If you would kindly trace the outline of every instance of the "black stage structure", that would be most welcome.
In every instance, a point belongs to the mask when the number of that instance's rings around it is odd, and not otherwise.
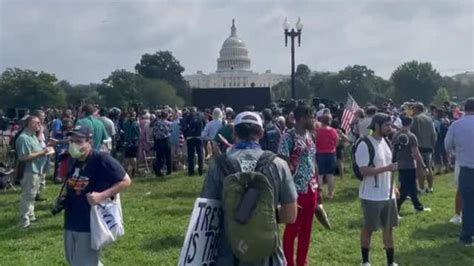
[[[269,87],[242,87],[234,88],[224,87],[222,88],[196,88],[192,89],[192,100],[193,106],[195,106],[202,110],[208,108],[215,106],[220,106],[222,103],[226,106],[232,107],[235,112],[239,112],[244,111],[245,107],[253,105],[256,111],[260,111],[271,106],[271,92]]]

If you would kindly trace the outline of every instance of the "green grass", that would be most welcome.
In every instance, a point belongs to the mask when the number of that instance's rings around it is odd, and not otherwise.
[[[126,235],[116,243],[105,250],[101,256],[105,265],[176,265],[194,201],[201,189],[203,177],[188,177],[181,174],[176,174],[164,180],[149,178],[135,180],[129,190],[122,195],[122,200],[126,225]],[[396,260],[400,265],[474,265],[474,247],[465,247],[458,244],[457,239],[460,227],[447,223],[453,213],[453,200],[455,191],[451,176],[437,177],[434,194],[421,197],[422,202],[434,211],[430,213],[415,214],[410,201],[406,202],[401,212],[404,217],[399,228],[395,230]],[[37,204],[37,222],[28,230],[17,229],[18,219],[19,192],[0,193],[0,265],[64,265],[62,215],[54,217],[49,214],[51,202],[60,187],[56,185],[50,185],[46,192],[49,201]],[[357,197],[358,181],[348,177],[337,181],[336,199],[324,204],[330,216],[334,229],[330,231],[325,230],[316,221],[313,230],[313,239],[310,251],[310,265],[358,265],[360,261],[359,232],[361,225],[361,213],[359,201]],[[370,257],[373,265],[385,265],[385,253],[381,242],[381,233],[377,232],[373,237]]]

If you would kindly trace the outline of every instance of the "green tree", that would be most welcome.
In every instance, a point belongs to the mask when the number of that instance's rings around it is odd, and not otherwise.
[[[191,97],[191,90],[189,86],[185,80],[182,74],[185,69],[180,63],[172,54],[170,51],[159,51],[154,54],[146,54],[142,55],[140,62],[135,66],[135,70],[141,75],[146,78],[153,79],[158,79],[163,80],[167,82],[176,89],[178,96],[182,97],[185,101],[189,102]]]
[[[142,104],[148,107],[155,107],[159,105],[182,105],[183,101],[176,93],[175,89],[165,81],[156,79],[148,79],[138,74],[132,73],[125,70],[116,70],[109,75],[98,88],[98,92],[102,100],[103,104],[109,107],[113,107],[128,108],[137,104]]]
[[[314,72],[311,76],[310,81],[309,83],[312,90],[312,95],[316,97],[322,97],[321,92],[324,91],[325,82],[332,73],[328,72]]]
[[[336,101],[346,101],[348,92],[352,95],[359,104],[364,105],[368,103],[381,103],[391,96],[391,83],[375,75],[374,71],[362,65],[356,65],[352,66],[348,66],[336,73],[322,72],[317,72],[313,74],[310,83],[315,96],[326,98]]]
[[[319,87],[319,97],[324,98],[330,99],[336,101],[345,101],[347,98],[347,89],[341,79],[340,75],[336,73],[331,73],[325,77],[321,87]]]
[[[291,96],[291,91],[290,84],[288,80],[286,80],[278,83],[271,88],[271,92],[272,100],[275,101],[279,100],[280,99],[289,99]]]
[[[139,94],[141,103],[148,107],[154,107],[160,105],[178,106],[182,106],[184,103],[183,99],[177,96],[175,89],[165,81],[161,80],[151,79],[144,79],[143,87],[139,88]]]
[[[93,84],[95,83],[85,84],[71,85],[68,81],[64,80],[60,80],[56,85],[57,86],[64,90],[66,97],[66,101],[69,105],[78,106],[83,102],[95,104],[101,103],[99,95],[97,89],[100,84]]]
[[[439,88],[433,100],[433,103],[439,106],[441,106],[444,102],[449,101],[450,101],[450,96],[447,89],[442,87],[440,88]]]
[[[311,71],[308,66],[304,64],[299,64],[295,72],[295,88],[296,98],[299,99],[304,99],[311,98],[312,95],[310,83],[311,75]]]
[[[339,78],[339,83],[345,90],[344,97],[349,93],[360,103],[363,104],[374,101],[374,88],[375,78],[374,71],[362,65],[356,65],[352,66],[348,66],[342,70],[338,72]]]
[[[441,75],[432,67],[431,63],[426,62],[424,63],[416,61],[412,61],[403,64],[396,69],[392,74],[391,77],[394,87],[394,94],[397,101],[401,102],[413,99],[427,103],[431,102],[441,84]]]
[[[374,77],[371,81],[371,90],[374,96],[373,97],[373,103],[377,105],[380,105],[387,101],[388,99],[392,99],[394,94],[394,88],[392,83],[390,80],[386,80],[380,77],[376,76],[374,76]]]
[[[474,82],[466,83],[461,83],[460,81],[456,80],[452,77],[444,76],[441,81],[441,86],[447,89],[448,92],[450,96],[458,100],[463,100],[474,96]]]
[[[139,88],[143,86],[144,78],[137,74],[122,69],[113,71],[107,78],[103,79],[102,84],[98,88],[98,93],[102,100],[103,104],[109,107],[115,107],[126,108],[134,104],[139,103]]]
[[[7,108],[26,108],[35,109],[43,107],[56,107],[60,108],[65,107],[66,103],[65,98],[65,94],[63,90],[55,85],[56,77],[52,74],[17,68],[7,68],[2,74],[0,78],[0,104]]]

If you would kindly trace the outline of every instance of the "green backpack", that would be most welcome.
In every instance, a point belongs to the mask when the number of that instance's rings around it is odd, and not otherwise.
[[[223,184],[222,204],[224,212],[224,224],[226,231],[227,239],[236,260],[244,262],[256,262],[272,256],[276,251],[279,245],[279,235],[273,189],[268,178],[264,173],[268,173],[268,168],[277,156],[271,152],[265,151],[258,161],[254,172],[241,172],[238,160],[224,155],[216,159],[224,175]]]

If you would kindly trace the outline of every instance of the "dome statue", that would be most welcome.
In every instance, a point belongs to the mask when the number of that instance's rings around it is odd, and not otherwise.
[[[237,32],[234,18],[232,21],[231,32],[230,36],[224,41],[217,60],[217,72],[240,71],[250,71],[251,65],[251,61],[248,55],[249,53],[245,44],[237,35]]]

